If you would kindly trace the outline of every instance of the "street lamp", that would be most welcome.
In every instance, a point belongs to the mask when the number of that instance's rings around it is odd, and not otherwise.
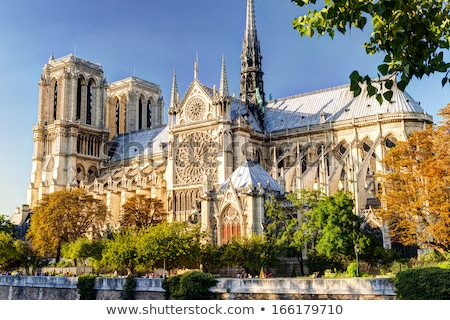
[[[355,252],[356,256],[356,276],[359,277],[359,263],[358,256],[360,249],[359,251],[359,247],[357,243],[354,247]]]

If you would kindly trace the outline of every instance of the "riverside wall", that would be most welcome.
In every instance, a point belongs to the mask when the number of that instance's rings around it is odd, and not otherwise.
[[[394,300],[396,297],[394,285],[386,278],[353,278],[337,279],[281,278],[259,279],[244,279],[218,278],[219,282],[211,290],[219,294],[220,299],[239,300],[328,300],[332,299],[345,300]],[[77,277],[41,276],[0,276],[0,300],[75,300],[79,299],[76,286],[77,282]],[[136,278],[135,299],[140,300],[164,300],[164,289],[162,289],[162,278]],[[96,300],[120,300],[122,296],[122,289],[125,282],[125,278],[97,278],[95,283],[96,295]]]

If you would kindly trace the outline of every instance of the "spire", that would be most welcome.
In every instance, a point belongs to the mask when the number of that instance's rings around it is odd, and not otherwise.
[[[178,106],[178,95],[179,97],[178,91],[176,77],[176,71],[174,68],[173,75],[172,88],[169,109],[173,109],[172,110]]]
[[[246,24],[246,26],[245,34],[244,38],[247,43],[247,45],[252,43],[257,40],[255,24],[254,4],[253,0],[247,0]]]
[[[266,102],[265,97],[263,80],[262,63],[261,65],[262,58],[259,41],[257,35],[255,20],[254,4],[254,0],[247,0],[246,25],[241,56],[241,68],[240,91],[240,98],[252,112],[260,122],[261,127],[264,127],[264,106]]]
[[[198,52],[196,55],[196,59],[194,63],[194,80],[198,80]]]
[[[222,58],[222,66],[220,78],[219,93],[220,96],[223,97],[229,96],[228,86],[228,82],[227,77],[225,65],[225,59],[223,55]]]

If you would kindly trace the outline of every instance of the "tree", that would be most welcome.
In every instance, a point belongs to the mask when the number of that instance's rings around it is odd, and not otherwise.
[[[54,257],[59,261],[61,254],[61,248],[64,243],[70,243],[81,237],[89,237],[95,239],[101,237],[101,230],[105,223],[108,217],[108,213],[106,207],[101,201],[94,198],[81,189],[75,189],[71,191],[63,190],[44,196],[37,206],[33,208],[33,213],[31,217],[30,227],[27,233],[27,238],[32,245],[32,247],[39,255]]]
[[[8,218],[4,215],[0,215],[0,232],[5,232],[12,235],[15,233],[15,227]]]
[[[239,266],[245,269],[245,272],[251,274],[259,273],[262,267],[272,267],[276,266],[277,262],[276,254],[277,252],[273,244],[262,235],[257,235],[255,234],[248,238],[232,238],[225,246],[223,260],[230,266]]]
[[[137,259],[138,255],[137,250],[139,240],[138,236],[134,233],[129,230],[114,234],[112,238],[105,240],[104,247],[102,252],[102,256],[101,265],[111,267],[116,270],[126,269],[129,275],[134,273],[139,263]]]
[[[81,260],[82,264],[85,265],[87,259],[91,258],[95,261],[100,261],[102,258],[102,253],[105,243],[101,240],[93,240],[89,239],[82,237],[84,238],[78,238],[75,242],[69,243],[64,244],[61,251],[64,258],[71,259],[74,261],[74,265],[76,266],[78,265],[77,261]]]
[[[8,270],[12,268],[16,268],[20,266],[24,266],[27,262],[27,259],[30,253],[28,245],[23,241],[14,239],[12,235],[3,231],[0,231],[0,270]]]
[[[305,214],[307,223],[305,223],[299,232],[309,234],[313,240],[315,253],[333,262],[342,262],[354,257],[354,246],[358,245],[362,253],[368,245],[368,237],[361,232],[360,227],[362,223],[362,219],[353,213],[354,206],[351,194],[346,192],[338,192],[332,196],[324,197],[318,201],[317,207]]]
[[[321,195],[321,191],[309,190],[299,190],[298,192],[286,195],[292,206],[283,206],[273,197],[267,200],[265,204],[267,221],[266,232],[267,237],[272,240],[277,247],[281,249],[285,249],[293,254],[298,260],[301,270],[301,275],[305,275],[304,267],[303,254],[307,241],[307,234],[302,232],[297,232],[303,223],[302,213],[306,210],[317,205],[317,202]]]
[[[142,268],[165,267],[169,272],[177,268],[198,268],[200,263],[200,245],[201,235],[198,227],[190,227],[186,222],[175,222],[171,223],[163,222],[145,229],[140,232],[140,239],[138,247],[138,258]]]
[[[127,200],[123,206],[123,214],[121,217],[120,222],[121,226],[125,227],[136,228],[137,230],[151,226],[165,220],[166,216],[163,205],[162,201],[158,199],[148,198],[142,195],[135,195]]]
[[[301,36],[307,36],[311,37],[315,34],[321,35],[328,34],[332,39],[337,31],[344,34],[351,28],[364,29],[370,17],[373,28],[370,38],[363,46],[368,54],[385,53],[383,62],[378,67],[379,76],[391,76],[388,80],[374,85],[368,75],[362,77],[356,70],[350,75],[351,89],[357,97],[361,92],[360,83],[366,82],[370,96],[375,95],[380,104],[383,98],[390,101],[393,95],[392,89],[395,77],[400,75],[400,80],[397,84],[398,89],[404,90],[412,78],[421,79],[424,75],[428,75],[438,72],[445,74],[442,79],[443,86],[449,82],[449,73],[450,63],[445,61],[444,52],[450,48],[450,4],[444,0],[413,0],[403,1],[381,0],[325,0],[322,9],[308,10],[307,14],[294,19],[293,24],[294,28],[298,30]],[[316,4],[317,0],[291,0],[300,6],[311,6]]]
[[[387,223],[392,240],[405,245],[412,245],[424,248],[431,248],[444,254],[450,250],[450,149],[450,104],[440,111],[444,120],[442,125],[430,126],[425,130],[413,132],[406,141],[400,142],[388,152],[384,160],[386,168],[386,173],[378,175],[383,187],[380,197],[383,205],[377,212],[382,219]]]

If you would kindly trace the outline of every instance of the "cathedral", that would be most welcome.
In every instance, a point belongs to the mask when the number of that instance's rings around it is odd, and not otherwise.
[[[111,213],[111,226],[119,227],[121,208],[127,199],[137,194],[162,199],[169,221],[187,221],[200,224],[213,243],[220,245],[234,236],[243,237],[263,232],[265,216],[264,204],[270,195],[282,198],[288,193],[301,189],[315,189],[329,195],[343,189],[353,193],[356,214],[364,216],[368,225],[381,231],[385,247],[389,247],[389,240],[382,224],[373,214],[371,208],[378,205],[379,184],[374,175],[384,170],[382,160],[387,150],[416,130],[421,130],[434,120],[411,96],[395,87],[392,101],[380,103],[363,88],[360,96],[354,97],[349,85],[345,85],[273,100],[265,95],[262,55],[256,29],[253,0],[247,0],[246,24],[241,55],[240,90],[239,98],[229,94],[225,61],[223,57],[218,87],[210,87],[199,81],[196,62],[194,68],[194,77],[185,95],[181,97],[178,92],[176,74],[174,70],[169,104],[167,108],[159,85],[133,76],[113,83],[106,82],[101,65],[72,55],[55,59],[52,55],[43,68],[39,84],[38,119],[33,129],[34,147],[31,176],[27,200],[31,208],[45,195],[63,189],[81,188],[105,202]],[[168,122],[164,121],[166,111]]]

